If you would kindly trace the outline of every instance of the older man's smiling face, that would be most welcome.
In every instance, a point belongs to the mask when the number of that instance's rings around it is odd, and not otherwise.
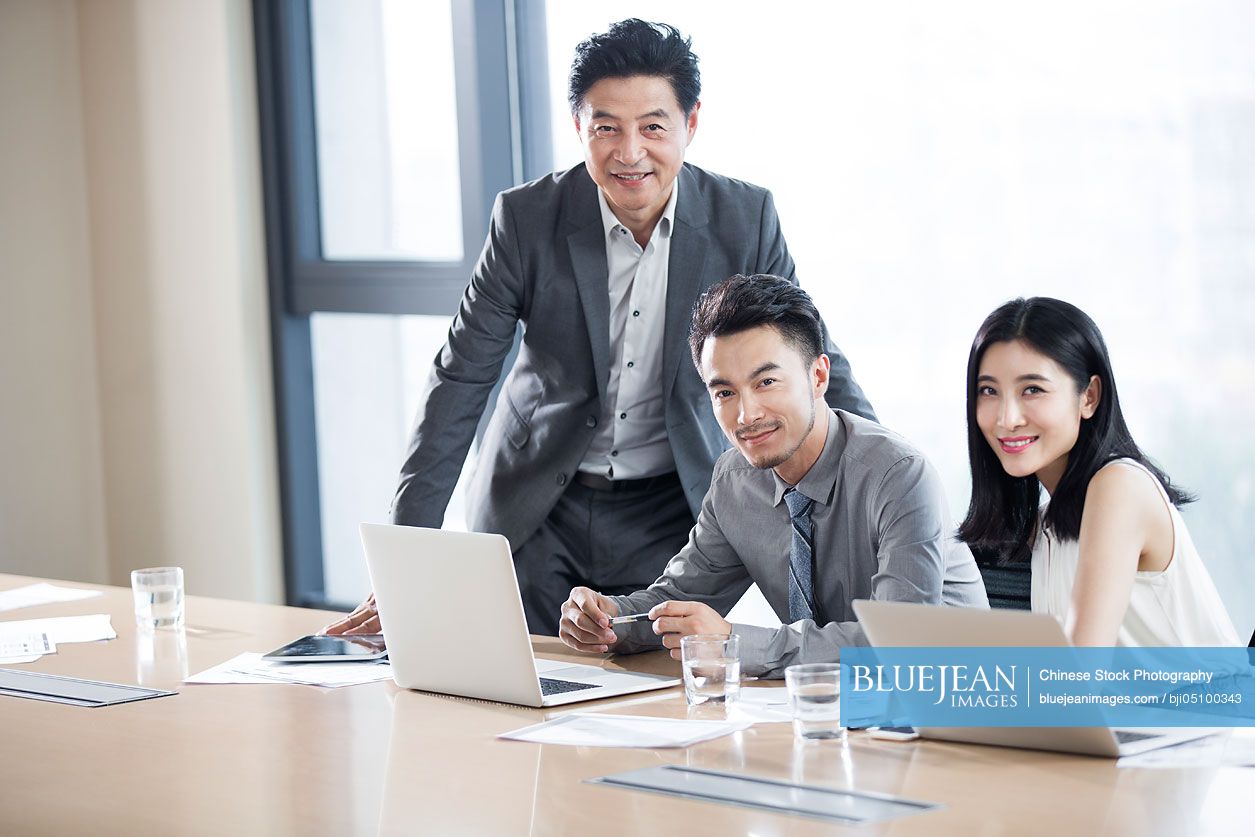
[[[669,199],[687,147],[695,134],[700,103],[686,116],[681,110],[670,82],[656,75],[603,79],[590,87],[574,120],[584,148],[587,171],[603,193],[609,206],[619,220],[639,238],[642,233],[647,237],[660,217]]]

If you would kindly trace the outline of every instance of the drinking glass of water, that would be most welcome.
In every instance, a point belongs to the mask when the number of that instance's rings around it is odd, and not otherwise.
[[[707,635],[690,635],[681,638],[681,649],[684,685],[687,702],[691,706],[706,704],[723,704],[734,701],[740,696],[740,685],[739,637],[735,636]]]
[[[183,570],[178,567],[161,567],[132,570],[131,577],[137,626],[145,630],[167,627],[182,627],[184,620],[184,585]]]
[[[792,710],[795,736],[802,740],[844,739],[847,731],[840,725],[839,705],[840,665],[835,663],[791,665],[785,671],[786,684]]]

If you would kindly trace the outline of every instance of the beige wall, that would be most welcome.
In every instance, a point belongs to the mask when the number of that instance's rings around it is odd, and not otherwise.
[[[0,495],[0,570],[125,583],[130,568],[171,562],[184,566],[191,593],[271,601],[281,598],[281,569],[251,24],[247,1],[103,0],[47,2],[19,0],[1,5],[0,36],[25,47],[19,55],[0,49],[5,78],[0,107],[6,125],[39,119],[24,144],[5,135],[0,151],[6,185],[0,198],[6,228],[12,214],[36,229],[3,247],[4,332],[0,337],[4,371],[40,397],[4,401],[0,431],[5,473]],[[57,564],[28,559],[51,536],[65,558]],[[10,166],[35,181],[21,196],[7,188]],[[10,526],[10,514],[24,509],[22,526]],[[10,331],[9,319],[20,320],[25,329]]]
[[[101,452],[84,157],[77,22],[74,3],[0,2],[0,570],[102,582],[108,577],[101,465]]]

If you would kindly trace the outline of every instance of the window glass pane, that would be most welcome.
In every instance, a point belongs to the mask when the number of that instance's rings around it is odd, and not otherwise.
[[[451,317],[431,316],[392,316],[316,313],[311,320],[325,593],[328,601],[354,605],[370,591],[358,533],[359,522],[386,522],[412,424],[433,359],[445,341]],[[466,531],[463,483],[459,482],[446,513],[444,528]],[[474,454],[473,449],[462,475],[467,477]]]
[[[462,216],[450,3],[401,0],[314,0],[311,4],[316,121],[323,256],[328,259],[409,259],[433,261],[460,261],[463,256]]]
[[[983,2],[784,4],[763,15],[761,3],[740,0],[678,3],[640,0],[631,15],[673,23],[693,39],[703,72],[703,107],[689,162],[772,188],[799,277],[814,297],[883,421],[928,453],[946,480],[956,518],[966,509],[969,491],[964,418],[964,371],[969,344],[983,316],[1015,295],[1052,295],[1074,302],[1095,318],[1109,342],[1125,412],[1140,444],[1200,500],[1182,513],[1239,629],[1249,633],[1255,613],[1255,435],[1255,256],[1255,90],[1255,6],[1243,2],[1143,4],[1134,15],[1125,2],[1062,2],[1045,17],[1029,6]],[[622,4],[605,0],[548,0],[556,167],[567,168],[582,159],[565,100],[565,82],[575,42],[625,16]]]

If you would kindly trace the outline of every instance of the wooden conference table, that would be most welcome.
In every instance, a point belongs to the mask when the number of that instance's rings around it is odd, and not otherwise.
[[[118,638],[104,643],[61,645],[57,654],[14,668],[180,690],[177,696],[93,709],[0,696],[0,834],[644,834],[982,834],[1153,834],[1249,833],[1255,774],[1249,769],[1120,769],[1105,759],[936,742],[890,743],[852,732],[848,742],[795,746],[789,724],[764,724],[683,750],[581,748],[496,740],[495,735],[571,710],[540,710],[399,690],[390,682],[331,689],[296,685],[179,685],[180,679],[247,651],[265,651],[322,626],[334,613],[188,596],[185,646],[174,633],[136,634],[129,589],[58,583],[104,590],[103,598],[5,612],[3,620],[109,612]],[[881,824],[854,827],[587,784],[591,777],[668,762],[893,795],[942,804],[942,809]],[[686,717],[683,693],[678,689],[576,706],[631,714]],[[659,653],[603,660],[602,665],[678,674],[678,664]],[[540,656],[570,657],[555,639],[535,638]],[[0,590],[41,580],[0,574]]]

